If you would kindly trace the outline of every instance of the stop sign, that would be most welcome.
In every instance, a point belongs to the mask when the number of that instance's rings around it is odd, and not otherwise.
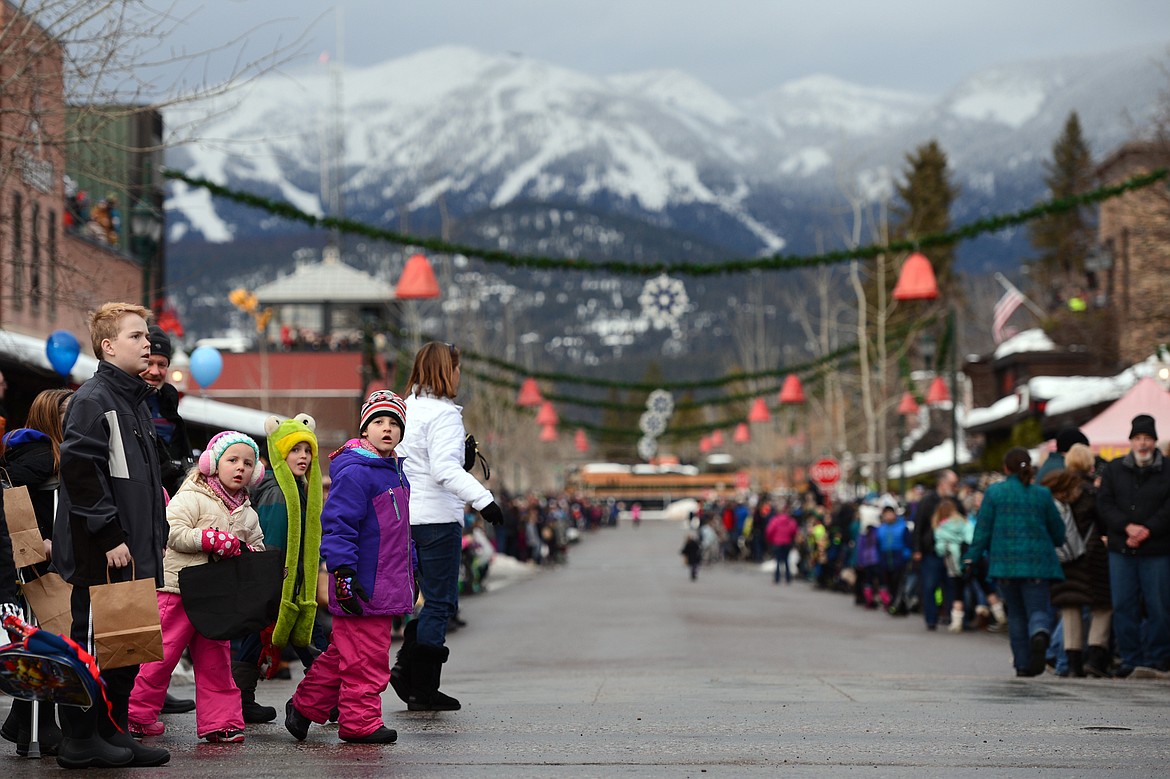
[[[840,478],[840,467],[838,461],[832,458],[822,458],[812,465],[810,472],[810,478],[817,484],[821,486],[830,486],[838,482]]]

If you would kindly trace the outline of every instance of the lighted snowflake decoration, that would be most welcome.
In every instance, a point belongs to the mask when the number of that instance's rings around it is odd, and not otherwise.
[[[647,436],[640,439],[637,446],[638,455],[644,460],[648,461],[653,458],[657,451],[657,445],[656,440],[652,437]]]
[[[642,415],[639,421],[639,429],[648,437],[656,438],[661,435],[665,431],[667,424],[667,418],[653,411],[646,411]]]
[[[659,389],[652,392],[648,397],[646,405],[647,409],[668,418],[673,413],[674,407],[674,403],[673,396],[666,390]]]
[[[642,308],[642,312],[651,322],[655,329],[673,329],[677,327],[679,320],[687,309],[689,302],[683,281],[663,275],[647,280],[638,299]]]

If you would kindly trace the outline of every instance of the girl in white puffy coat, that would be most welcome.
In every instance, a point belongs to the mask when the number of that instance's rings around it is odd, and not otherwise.
[[[425,603],[416,621],[408,625],[397,663],[391,673],[391,683],[397,694],[415,711],[459,710],[459,701],[438,691],[442,666],[450,655],[445,643],[446,626],[458,607],[458,581],[462,551],[463,505],[470,504],[490,524],[502,523],[503,516],[490,491],[464,469],[465,437],[461,407],[453,403],[460,384],[459,350],[450,343],[432,342],[423,346],[416,356],[407,385],[406,409],[410,422],[397,451],[403,458],[403,468],[410,486],[410,513],[411,535],[417,553],[419,586]]]
[[[244,433],[225,431],[212,438],[200,460],[167,506],[168,538],[164,561],[164,586],[157,592],[163,637],[163,660],[142,665],[136,680],[129,705],[129,729],[136,736],[161,735],[166,729],[158,719],[171,675],[183,651],[189,647],[195,677],[197,736],[215,743],[244,741],[244,729],[240,693],[232,678],[229,641],[207,639],[194,629],[183,606],[179,589],[179,572],[184,568],[238,555],[246,546],[255,551],[263,550],[263,535],[256,512],[250,506],[247,488],[258,484],[264,472],[256,442]]]

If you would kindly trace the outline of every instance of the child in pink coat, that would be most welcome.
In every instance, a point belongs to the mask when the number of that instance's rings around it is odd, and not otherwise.
[[[129,727],[134,736],[161,735],[166,728],[157,718],[163,704],[171,674],[184,650],[190,648],[196,686],[196,720],[198,737],[213,743],[243,742],[244,732],[240,693],[232,678],[229,641],[211,640],[198,633],[188,619],[179,591],[179,572],[184,568],[238,555],[246,546],[256,551],[263,550],[263,537],[257,514],[250,506],[247,487],[258,484],[264,472],[256,442],[244,433],[225,431],[212,438],[199,461],[166,508],[169,532],[164,560],[164,586],[157,592],[163,637],[163,660],[141,666],[129,703]]]

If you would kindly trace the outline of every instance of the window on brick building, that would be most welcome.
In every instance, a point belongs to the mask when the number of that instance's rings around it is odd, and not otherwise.
[[[12,211],[11,215],[12,243],[12,306],[14,310],[23,309],[23,198],[19,192],[14,192],[12,196]]]
[[[58,226],[58,215],[53,209],[48,212],[47,227],[47,288],[45,292],[47,303],[48,316],[52,318],[56,316],[57,282],[57,268],[59,260],[57,253],[57,242],[56,238]]]
[[[34,200],[31,204],[30,225],[30,251],[29,274],[29,299],[33,310],[39,310],[41,299],[41,242],[40,238],[41,226],[40,204]]]

